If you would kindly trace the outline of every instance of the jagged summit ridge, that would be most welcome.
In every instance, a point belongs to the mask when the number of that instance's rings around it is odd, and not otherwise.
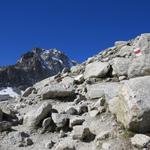
[[[42,65],[43,69],[50,70],[48,71],[52,74],[57,74],[54,72],[59,72],[54,70],[54,69],[57,63],[58,66],[59,64],[59,68],[56,70],[60,70],[58,69],[64,67],[68,68],[73,67],[71,66],[75,65],[75,62],[71,60],[62,52],[56,49],[45,49],[37,48],[33,48],[30,52],[25,54],[21,57],[17,63],[18,65],[23,64],[24,64],[24,63],[27,59],[32,57],[34,56],[38,58]],[[25,65],[27,65],[26,63]]]
[[[16,87],[23,88],[23,89],[29,86],[30,86],[36,82],[41,80],[45,78],[56,74],[60,72],[65,68],[69,68],[68,69],[72,66],[76,64],[75,62],[71,60],[62,52],[56,49],[51,49],[47,50],[40,48],[35,48],[30,51],[22,55],[15,65],[10,66],[1,68],[0,71],[0,87]]]

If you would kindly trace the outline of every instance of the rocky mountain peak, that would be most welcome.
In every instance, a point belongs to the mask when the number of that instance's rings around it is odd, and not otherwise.
[[[41,80],[45,78],[56,74],[60,72],[65,68],[69,68],[68,69],[72,66],[75,65],[75,62],[74,62],[67,57],[64,53],[56,49],[51,49],[47,50],[39,48],[33,48],[32,50],[22,55],[15,65],[4,67],[0,70],[0,86],[9,86],[23,88],[30,86],[36,82]]]

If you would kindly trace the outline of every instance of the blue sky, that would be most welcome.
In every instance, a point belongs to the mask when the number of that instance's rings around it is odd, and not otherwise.
[[[29,50],[34,47],[51,48],[57,48],[63,51],[71,58],[80,62],[106,48],[113,45],[116,40],[127,40],[132,38],[142,33],[146,32],[150,32],[150,10],[149,8],[150,4],[150,0],[0,0],[0,66],[10,64],[14,64],[21,54]]]

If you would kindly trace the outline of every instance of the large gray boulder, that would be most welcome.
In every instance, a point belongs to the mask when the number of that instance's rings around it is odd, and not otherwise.
[[[144,55],[146,54],[141,54],[143,55],[133,58],[135,59],[127,58],[120,58],[118,57],[113,59],[111,62],[113,70],[113,75],[120,76],[129,76],[127,77],[132,78],[140,76],[150,75],[150,54]]]
[[[122,46],[120,49],[118,47],[117,45],[117,49],[119,49],[119,51],[117,52],[116,56],[120,57],[121,58],[125,58],[123,57],[129,58],[129,57],[134,55],[133,50],[134,49],[133,46],[125,45],[126,46]]]
[[[150,75],[150,54],[146,54],[140,55],[142,56],[136,58],[132,60],[132,62],[129,67],[128,72],[128,77],[131,78],[141,76]]]
[[[115,106],[116,110],[116,111],[113,110],[117,117],[117,120],[122,123],[127,128],[133,131],[143,133],[150,131],[150,89],[150,76],[146,76],[144,77],[140,77],[132,79],[129,80],[124,82],[124,84],[120,90],[118,100],[116,99],[117,106]]]
[[[82,125],[85,120],[84,118],[80,117],[73,117],[75,118],[71,118],[70,121],[70,127],[77,126],[78,125]]]
[[[30,129],[34,128],[33,129],[37,127],[42,120],[47,117],[47,116],[51,111],[52,107],[50,102],[46,101],[41,104],[36,106],[38,107],[34,108],[25,115],[23,120],[23,124],[27,127],[32,128]]]
[[[72,85],[60,84],[50,84],[50,85],[40,89],[38,93],[40,95],[41,95],[43,100],[46,99],[57,98],[72,97],[75,95],[73,86]]]
[[[113,74],[119,76],[125,76],[123,75],[130,77],[128,78],[132,78],[140,76],[150,75],[150,34],[148,33],[147,33],[139,36],[128,45],[123,46],[117,53],[115,58],[110,62],[112,65],[113,70]],[[135,51],[136,49],[140,50],[140,54],[136,54]]]
[[[122,76],[127,76],[128,74],[128,69],[131,63],[131,59],[127,58],[123,58],[119,57],[121,58],[118,57],[116,59],[115,57],[112,61],[113,75]]]
[[[109,63],[105,62],[97,62],[99,61],[91,63],[86,66],[84,74],[84,78],[86,79],[94,77],[105,77],[108,72],[110,68],[110,67]]]
[[[150,33],[145,33],[143,34],[140,35],[142,36],[138,36],[135,40],[133,44],[134,44],[134,47],[137,47],[141,49],[143,54],[149,54],[150,52]]]
[[[105,97],[107,100],[111,99],[116,96],[117,96],[119,91],[120,85],[120,84],[116,82],[113,82],[109,83],[99,83],[91,85],[87,85],[87,95],[86,95],[88,99],[95,99],[105,96]]]

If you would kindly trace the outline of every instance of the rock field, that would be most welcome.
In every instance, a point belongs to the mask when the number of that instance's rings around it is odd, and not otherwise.
[[[70,69],[64,69],[61,73],[38,82],[31,87],[28,87],[18,98],[6,100],[0,102],[0,150],[74,150],[150,150],[150,75],[150,33],[145,33],[129,41],[117,41],[114,46],[109,48],[90,58],[81,64],[74,66]],[[137,48],[142,52],[139,56],[135,51]]]

